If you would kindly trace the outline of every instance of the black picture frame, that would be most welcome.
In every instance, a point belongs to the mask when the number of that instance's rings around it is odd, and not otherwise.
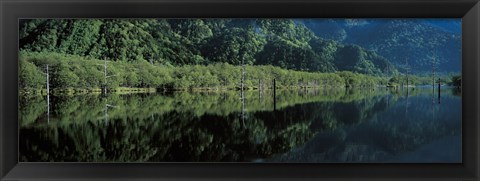
[[[296,0],[140,0],[62,0],[0,0],[1,49],[0,74],[0,130],[1,135],[0,142],[0,180],[173,180],[294,180],[298,179],[313,180],[430,180],[478,180],[480,176],[479,156],[480,150],[479,98],[480,74],[480,4],[478,0]],[[459,164],[324,164],[300,163],[291,164],[283,163],[109,163],[18,163],[18,86],[18,22],[19,18],[462,18],[462,74],[463,78],[462,97],[462,151],[463,163]]]

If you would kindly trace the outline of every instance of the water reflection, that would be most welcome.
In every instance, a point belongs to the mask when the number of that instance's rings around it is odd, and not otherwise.
[[[48,115],[46,101],[43,97],[22,97],[20,103],[20,160],[32,162],[65,161],[98,162],[136,162],[143,161],[160,162],[169,161],[248,162],[252,161],[277,162],[460,162],[461,101],[460,92],[454,89],[442,90],[441,104],[432,104],[431,93],[428,89],[417,88],[406,91],[379,88],[358,90],[318,89],[290,90],[277,90],[275,102],[271,91],[245,91],[245,99],[239,99],[239,91],[199,92],[173,92],[158,94],[143,94],[111,95],[104,97],[97,95],[84,95],[60,97],[50,97],[51,107]],[[440,154],[434,154],[439,148],[444,151]]]

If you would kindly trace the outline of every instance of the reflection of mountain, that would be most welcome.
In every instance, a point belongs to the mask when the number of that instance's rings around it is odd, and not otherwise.
[[[212,93],[185,94],[166,96],[129,96],[108,98],[119,107],[108,111],[108,121],[104,123],[102,102],[95,98],[85,98],[58,100],[57,105],[49,123],[22,122],[20,144],[23,161],[35,160],[40,161],[211,161],[249,161],[259,158],[267,158],[275,154],[286,152],[310,140],[316,132],[331,130],[368,119],[377,112],[383,110],[386,99],[377,94],[361,92],[329,91],[322,93],[315,91],[306,94],[293,91],[289,93],[285,92],[278,96],[279,104],[275,112],[271,106],[265,109],[261,103],[259,108],[251,107],[244,123],[239,117],[240,104],[231,104],[236,108],[225,108],[223,112],[213,112],[211,106],[223,101],[225,95]],[[349,107],[354,104],[354,110],[361,113],[348,118],[344,117],[344,113],[334,111],[340,107]],[[247,94],[247,100],[254,106],[256,94]],[[196,100],[198,107],[186,106],[193,104],[188,100]],[[228,105],[221,102],[219,107]],[[136,114],[125,114],[130,111]],[[186,99],[181,101],[180,95]],[[94,105],[92,101],[98,101]]]
[[[460,162],[461,142],[458,138],[461,134],[461,111],[459,98],[451,96],[444,97],[441,104],[431,104],[432,98],[428,93],[412,97],[399,99],[393,106],[386,109],[386,111],[379,112],[366,121],[359,124],[345,126],[337,130],[321,132],[317,134],[303,146],[296,149],[285,154],[280,154],[268,161],[295,162],[417,162]]]
[[[392,162],[406,163],[417,162],[420,160],[426,163],[430,162],[432,163],[445,162],[443,163],[450,162],[457,162],[457,163],[461,161],[461,146],[462,140],[461,136],[457,135],[458,136],[448,136],[432,142],[422,146],[414,151],[405,153],[391,159]]]

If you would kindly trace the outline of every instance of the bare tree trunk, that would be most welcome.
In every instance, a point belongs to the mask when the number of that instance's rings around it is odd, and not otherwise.
[[[241,98],[242,104],[241,117],[243,125],[245,126],[245,116],[246,112],[245,105],[245,96],[244,92],[245,82],[245,72],[244,55],[242,58],[242,70],[241,75],[242,73],[241,80]]]
[[[407,98],[409,94],[409,72],[408,59],[405,59],[406,63],[406,84]]]

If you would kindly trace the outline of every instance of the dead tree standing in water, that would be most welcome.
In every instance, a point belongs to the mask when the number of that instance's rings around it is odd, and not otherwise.
[[[113,75],[107,76],[107,62],[105,57],[104,59],[104,65],[103,63],[104,71],[104,83],[102,87],[103,91],[102,89],[102,94],[105,95],[107,94],[107,78],[112,77],[117,75]],[[100,65],[102,64],[98,64],[96,65]]]
[[[241,74],[241,102],[242,106],[241,111],[241,117],[243,125],[245,126],[246,109],[245,106],[245,95],[244,91],[245,87],[245,75],[246,73],[245,68],[246,68],[244,60],[245,58],[245,52],[241,58],[241,65],[242,69]]]
[[[47,123],[49,123],[50,117],[50,95],[49,97],[50,93],[49,80],[49,72],[48,63],[46,66],[46,74],[45,72],[46,77],[46,81],[47,97],[46,95],[47,99]]]
[[[407,58],[405,59],[406,65],[406,69],[405,67],[406,71],[406,85],[407,97],[409,94],[409,69],[410,69],[408,64],[408,60]]]

